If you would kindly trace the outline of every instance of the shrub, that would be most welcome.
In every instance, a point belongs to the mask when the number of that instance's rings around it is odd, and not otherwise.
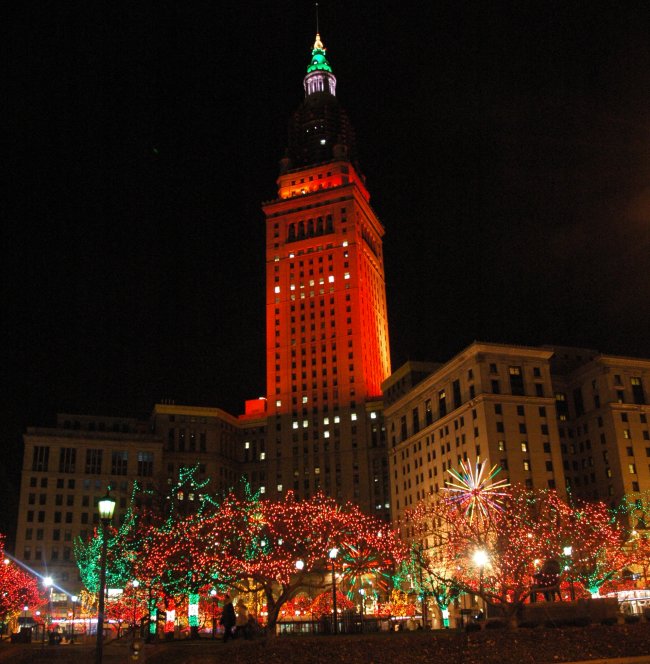
[[[485,628],[488,629],[503,629],[506,627],[506,623],[502,620],[496,619],[495,620],[491,620],[486,623]]]
[[[613,617],[602,618],[601,623],[603,625],[613,625],[617,623],[617,618]]]
[[[476,632],[481,630],[481,627],[479,623],[475,622],[470,622],[466,625],[465,630],[467,632]]]
[[[639,615],[626,615],[624,619],[626,624],[632,624],[640,622],[641,616]]]
[[[532,629],[537,627],[539,623],[529,620],[525,621],[522,621],[517,625],[521,628],[528,628]]]

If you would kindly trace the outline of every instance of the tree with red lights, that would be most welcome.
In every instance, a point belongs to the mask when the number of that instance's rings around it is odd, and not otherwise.
[[[559,559],[562,549],[562,533],[560,527],[564,513],[560,502],[548,499],[551,492],[537,492],[519,487],[511,487],[506,490],[499,507],[470,518],[460,503],[442,498],[420,504],[408,514],[408,520],[417,539],[431,538],[432,543],[428,548],[432,562],[438,561],[438,566],[432,565],[431,572],[442,585],[454,586],[460,591],[480,597],[489,604],[499,607],[511,625],[519,608],[529,596],[533,586],[558,584],[560,577],[544,579],[545,562]]]
[[[313,616],[318,617],[328,616],[332,614],[333,610],[333,606],[332,602],[333,598],[332,591],[328,590],[319,594],[310,605],[309,611]],[[343,593],[339,590],[336,591],[337,615],[339,611],[353,610],[355,607],[352,601]]]
[[[256,515],[254,522],[242,538],[238,556],[230,548],[228,559],[233,561],[232,566],[241,568],[242,580],[249,579],[265,594],[268,615],[267,620],[269,634],[274,634],[277,620],[284,604],[309,582],[313,585],[324,584],[333,567],[328,553],[334,548],[338,549],[334,564],[343,584],[352,585],[364,574],[381,573],[394,567],[404,553],[401,544],[385,523],[363,514],[356,506],[348,505],[341,507],[332,499],[319,494],[309,499],[298,501],[290,491],[282,501],[258,501],[256,510],[247,513]],[[239,583],[233,585],[241,591],[246,591]]]
[[[552,497],[562,515],[560,529],[562,540],[563,565],[568,582],[578,582],[594,596],[598,596],[601,587],[615,578],[627,566],[634,562],[634,555],[628,543],[629,531],[625,524],[602,501],[594,502],[572,499],[567,503],[554,494]]]
[[[38,583],[35,577],[27,573],[5,556],[4,548],[5,536],[0,533],[0,557],[5,562],[0,562],[0,620],[5,622],[21,612],[26,605],[31,609],[38,607],[44,602],[44,598],[40,595]]]

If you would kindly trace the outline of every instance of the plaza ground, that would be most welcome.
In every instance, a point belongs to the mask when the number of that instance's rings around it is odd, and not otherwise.
[[[180,641],[146,646],[144,656],[139,661],[149,664],[275,664],[412,664],[444,660],[453,664],[528,664],[544,664],[593,660],[613,661],[618,658],[631,658],[635,664],[650,664],[650,623],[608,626],[596,625],[587,627],[484,630],[476,633],[440,632],[384,633],[362,635],[316,636],[287,636],[273,639],[237,640],[225,644],[218,640]],[[86,664],[93,661],[94,652],[91,647],[79,645],[43,646],[18,646],[4,643],[0,648],[0,664],[36,664],[58,662]],[[103,664],[125,664],[132,661],[125,641],[106,644]]]

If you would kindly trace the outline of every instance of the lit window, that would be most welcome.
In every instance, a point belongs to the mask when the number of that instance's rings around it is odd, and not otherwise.
[[[348,245],[348,241],[346,240],[347,241],[343,241],[342,245],[343,247],[347,247]]]
[[[264,494],[265,492],[265,486],[261,486],[260,489],[260,494]]]
[[[322,138],[324,139],[320,139],[320,143],[321,145],[325,145],[326,143],[326,139]]]
[[[250,442],[246,441],[245,444],[245,449],[250,449]]]
[[[372,419],[376,419],[377,417],[377,416],[376,412],[371,412],[370,414],[370,418]]]
[[[344,279],[350,279],[350,274],[349,272],[345,272],[344,275]]]
[[[282,403],[281,400],[276,400],[276,407],[281,407]]]
[[[277,254],[274,258],[275,263],[280,261],[280,258]]]
[[[526,441],[522,441],[521,444],[521,449],[523,452],[527,452],[528,450],[527,442]]]
[[[277,486],[277,490],[278,492],[282,492],[283,488],[283,485],[282,484],[278,484]]]
[[[303,396],[302,399],[302,403],[305,404],[308,402],[308,398],[307,396]]]
[[[334,277],[333,275],[329,275],[328,277],[328,281],[329,283],[333,283],[334,281]]]
[[[329,431],[324,431],[324,438],[329,438],[330,434]]]
[[[308,420],[304,419],[306,420],[303,420],[302,424],[303,428],[307,428],[308,426]]]
[[[298,429],[299,427],[299,425],[297,421],[294,421],[292,424],[292,428],[294,429]]]
[[[295,255],[293,252],[289,254],[289,258],[294,258],[295,256]]]
[[[634,463],[630,463],[629,465],[628,463],[628,469],[630,474],[636,474],[636,468]]]
[[[336,415],[334,418],[334,423],[336,424],[340,422],[340,416]]]
[[[357,414],[355,413],[351,413],[351,419],[352,421],[356,421],[357,419]]]
[[[325,417],[323,421],[324,425],[329,425],[329,417]]]
[[[265,460],[266,456],[265,452],[261,452],[260,455],[260,460]]]
[[[280,292],[280,286],[278,285],[277,284],[274,288],[274,292],[277,294],[281,293]]]

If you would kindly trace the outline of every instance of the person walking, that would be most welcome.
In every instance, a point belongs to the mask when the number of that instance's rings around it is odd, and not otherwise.
[[[240,598],[236,606],[236,636],[244,636],[245,638],[249,638],[248,631],[248,611],[247,607]]]
[[[236,624],[236,617],[234,608],[229,594],[226,594],[224,600],[224,606],[220,620],[220,624],[224,626],[224,632],[223,643],[227,642],[229,638],[233,637],[233,629]]]

